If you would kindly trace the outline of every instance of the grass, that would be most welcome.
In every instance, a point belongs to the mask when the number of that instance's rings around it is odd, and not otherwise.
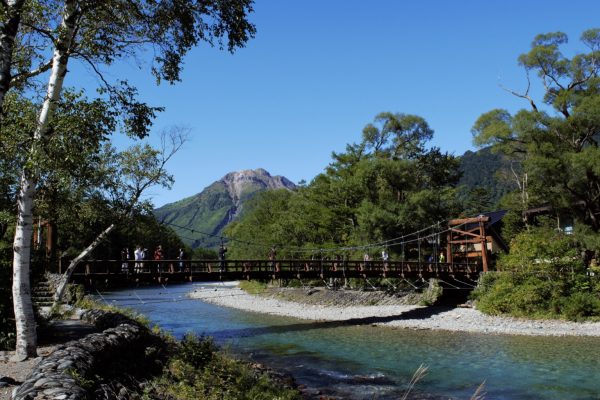
[[[241,281],[239,287],[243,290],[249,294],[256,295],[264,293],[267,287],[267,284],[265,283],[253,280],[249,280],[251,281]]]
[[[414,373],[412,377],[407,386],[406,390],[400,400],[406,400],[417,384],[419,382],[424,379],[430,369],[425,365],[421,364]],[[470,398],[470,400],[484,400],[486,395],[485,390],[485,380],[477,388],[474,393]]]
[[[71,308],[66,307],[61,304],[53,304],[49,311],[47,316],[45,318],[49,320],[62,320],[69,319],[74,314],[75,310]]]
[[[298,391],[292,388],[286,388],[272,380],[268,373],[258,370],[247,363],[236,359],[218,349],[211,338],[187,334],[179,344],[175,353],[168,363],[162,375],[154,380],[148,385],[143,397],[147,400],[161,399],[174,400],[191,400],[195,399],[222,400],[269,400],[273,399],[290,400],[301,399]]]
[[[421,364],[416,370],[408,384],[408,386],[401,400],[406,400],[414,388],[416,384],[426,376],[428,372],[428,367],[423,364]]]
[[[134,320],[147,328],[151,328],[151,322],[145,315],[139,313],[132,309],[128,308],[122,308],[102,303],[95,300],[87,296],[78,301],[74,306],[84,309],[98,309],[109,312],[119,313],[124,315]],[[152,327],[153,331],[156,327]]]

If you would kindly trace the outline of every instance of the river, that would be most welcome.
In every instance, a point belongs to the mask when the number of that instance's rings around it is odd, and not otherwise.
[[[266,315],[225,308],[186,298],[185,294],[197,286],[182,284],[165,287],[150,287],[124,290],[102,294],[101,299],[112,305],[129,307],[145,315],[155,324],[179,337],[189,332],[211,336],[231,352],[292,374],[298,382],[324,394],[349,399],[398,399],[415,370],[422,364],[428,366],[428,373],[415,392],[419,398],[444,399],[453,398],[468,399],[481,383],[485,382],[486,399],[600,399],[600,338],[572,337],[539,337],[475,334],[386,328],[370,326],[341,326],[337,323],[315,322]]]

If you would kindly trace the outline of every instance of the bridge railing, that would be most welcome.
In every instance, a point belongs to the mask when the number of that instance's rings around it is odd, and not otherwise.
[[[390,276],[388,277],[411,275],[468,274],[477,273],[482,270],[481,266],[473,263],[447,263],[416,261],[389,261],[375,260],[371,261],[349,260],[310,260],[284,259],[280,260],[190,260],[145,260],[141,261],[129,260],[85,260],[74,271],[74,275],[129,274],[151,274],[155,275],[172,274],[221,274],[249,276],[257,274],[264,274],[294,276],[308,275],[333,276]]]

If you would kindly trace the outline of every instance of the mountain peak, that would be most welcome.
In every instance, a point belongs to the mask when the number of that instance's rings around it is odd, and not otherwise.
[[[285,177],[281,176],[271,176],[269,172],[261,168],[253,170],[244,170],[228,173],[220,180],[226,187],[232,200],[237,207],[244,193],[250,190],[254,192],[257,190],[269,190],[283,188],[290,190],[294,189],[295,185]]]
[[[218,245],[218,237],[226,225],[237,218],[243,210],[245,202],[249,200],[259,192],[284,188],[290,190],[296,189],[296,185],[283,176],[272,176],[266,169],[258,168],[238,171],[229,173],[205,188],[198,194],[164,206],[158,209],[154,210],[154,214],[162,221],[186,228],[174,228],[176,232],[180,234],[185,241],[193,247],[213,247]],[[209,233],[209,235],[195,235],[190,229],[202,232]]]

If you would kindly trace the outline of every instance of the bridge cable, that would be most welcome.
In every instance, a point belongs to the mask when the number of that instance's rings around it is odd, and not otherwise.
[[[345,246],[330,248],[304,248],[296,246],[284,246],[279,248],[286,250],[293,254],[306,253],[314,253],[319,252],[323,253],[340,252],[363,250],[375,247],[399,245],[404,245],[415,242],[419,242],[419,248],[421,239],[430,238],[451,231],[452,227],[441,231],[438,230],[421,238],[421,233],[425,232],[435,227],[439,227],[441,221],[438,222],[420,230],[394,238],[383,241],[371,243],[363,245],[351,246]],[[263,248],[269,248],[273,245],[262,243],[255,243],[215,234],[204,232],[194,229],[175,224],[162,221],[163,224],[190,231],[192,233],[197,233],[214,237],[218,237],[222,240],[224,239],[229,241],[236,242],[249,246]],[[179,236],[185,239],[194,241],[197,240],[187,237]],[[467,224],[465,223],[459,225],[453,226],[453,229]],[[416,238],[409,240],[405,240],[416,235]]]

